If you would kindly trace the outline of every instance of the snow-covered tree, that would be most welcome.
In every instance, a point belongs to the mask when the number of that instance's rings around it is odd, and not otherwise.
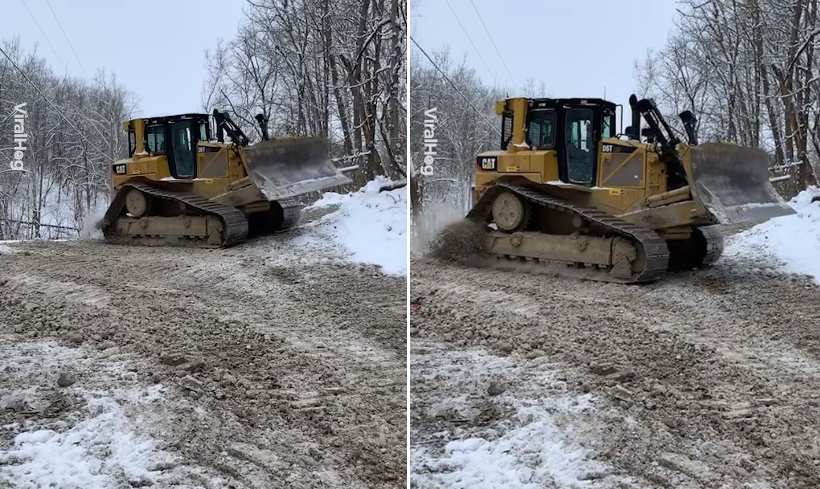
[[[820,23],[817,0],[680,0],[676,25],[665,47],[657,52],[649,52],[644,60],[636,63],[635,75],[641,92],[655,98],[670,120],[686,108],[698,114],[700,139],[732,141],[742,145],[766,148],[772,156],[771,165],[776,172],[788,171],[792,178],[781,190],[790,195],[818,180],[820,168]]]
[[[20,239],[75,236],[91,211],[107,205],[111,182],[111,164],[117,159],[127,157],[127,137],[120,124],[130,118],[135,108],[135,97],[121,86],[113,75],[101,70],[90,80],[58,76],[36,52],[25,53],[16,39],[2,42],[3,50],[12,60],[0,57],[0,171],[0,239]],[[25,103],[26,116],[24,120],[26,139],[22,171],[11,169],[9,162],[15,153],[14,128],[14,107]]]
[[[401,178],[406,174],[405,90],[406,0],[262,0],[248,3],[244,20],[233,39],[219,44],[205,54],[210,76],[203,89],[203,104],[206,110],[226,108],[236,115],[236,121],[250,137],[261,138],[261,132],[254,119],[259,112],[269,119],[269,131],[272,135],[319,136],[328,138],[340,167],[359,165],[360,171],[353,174],[358,185],[380,174]]]

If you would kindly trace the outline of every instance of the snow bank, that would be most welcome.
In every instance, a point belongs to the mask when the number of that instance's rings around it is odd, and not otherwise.
[[[305,210],[334,206],[339,206],[337,210],[324,216],[311,228],[307,239],[314,241],[331,241],[344,249],[352,260],[359,262],[380,265],[386,274],[405,275],[407,270],[407,187],[388,191],[378,192],[381,188],[392,183],[389,179],[378,177],[356,192],[345,195],[331,192],[325,193],[321,199]]]
[[[772,219],[727,239],[727,244],[724,255],[728,257],[749,259],[769,263],[776,268],[786,272],[813,276],[816,282],[820,285],[820,202],[811,203],[812,197],[820,195],[820,188],[811,187],[799,194],[790,203],[797,213]]]

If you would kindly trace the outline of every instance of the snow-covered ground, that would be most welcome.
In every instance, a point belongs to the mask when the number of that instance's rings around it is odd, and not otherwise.
[[[20,342],[2,336],[0,344],[4,353],[0,362],[3,384],[0,388],[0,406],[4,423],[0,428],[0,487],[7,483],[16,488],[58,487],[68,489],[179,484],[183,487],[219,486],[220,480],[206,475],[205,471],[186,464],[175,455],[161,449],[153,438],[146,433],[146,427],[156,423],[147,414],[157,406],[167,404],[166,389],[162,384],[147,385],[137,382],[136,375],[113,349],[97,352],[83,348],[66,348],[52,341]]]
[[[308,225],[308,233],[301,238],[313,244],[329,242],[339,247],[354,261],[373,264],[381,266],[384,273],[398,275],[405,275],[407,271],[407,187],[380,192],[381,188],[391,184],[390,180],[380,177],[369,182],[359,191],[345,195],[331,192],[327,193],[317,202],[305,209],[306,211],[333,206],[339,206],[337,210]]]
[[[379,191],[392,183],[388,178],[378,177],[357,191],[345,195],[332,192],[325,193],[321,199],[304,209],[305,214],[315,213],[324,214],[321,218],[300,225],[300,232],[291,243],[317,252],[301,258],[310,263],[328,263],[355,262],[380,266],[383,273],[391,275],[407,275],[407,212],[408,204],[406,187],[392,190]],[[79,238],[97,240],[102,239],[102,233],[94,227],[105,209],[96,209],[88,218]],[[13,247],[6,245],[15,241],[0,242],[0,255],[14,253]],[[270,242],[257,242],[244,249],[248,253],[254,246],[268,251]],[[283,240],[279,235],[270,240]]]
[[[791,200],[790,205],[795,209],[796,214],[772,219],[727,239],[727,244],[724,255],[731,258],[749,259],[768,264],[784,272],[809,275],[820,285],[820,202],[811,203],[812,197],[820,195],[820,188],[810,187]]]
[[[9,246],[11,244],[16,243],[16,241],[0,241],[0,255],[14,253],[15,251],[13,247]]]
[[[413,421],[414,441],[410,456],[412,482],[420,489],[443,487],[453,488],[524,489],[547,487],[613,487],[616,478],[606,464],[595,460],[595,432],[598,428],[595,400],[590,394],[577,395],[570,392],[564,376],[547,363],[534,375],[509,358],[496,356],[481,350],[445,351],[431,345],[415,345],[413,358],[414,408],[424,412]]]

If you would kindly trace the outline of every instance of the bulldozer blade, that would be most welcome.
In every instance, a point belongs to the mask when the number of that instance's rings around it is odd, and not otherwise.
[[[788,215],[796,213],[777,193],[769,181],[767,155],[763,150],[724,143],[706,143],[691,147],[694,188],[702,202],[720,224],[737,224],[762,222],[775,217]]]
[[[342,174],[331,164],[327,149],[327,140],[317,137],[306,137],[304,138],[277,138],[261,142],[246,149],[246,165],[250,178],[263,195],[269,200],[283,200],[326,188],[351,183],[351,180]]]

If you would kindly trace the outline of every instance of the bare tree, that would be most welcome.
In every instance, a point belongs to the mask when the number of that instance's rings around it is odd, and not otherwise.
[[[318,135],[329,139],[333,156],[342,162],[340,166],[360,165],[356,177],[358,185],[382,173],[395,178],[407,175],[403,157],[406,147],[402,101],[404,95],[406,8],[406,0],[345,0],[334,2],[327,0],[264,0],[257,2],[248,2],[245,19],[241,24],[235,37],[205,54],[210,76],[204,87],[203,103],[207,111],[217,107],[230,109],[246,133],[262,136],[254,120],[255,114],[264,114],[274,135]]]
[[[820,164],[820,69],[815,59],[820,49],[820,26],[817,0],[681,0],[676,25],[666,46],[660,52],[648,54],[646,60],[636,65],[636,79],[639,89],[656,98],[665,112],[673,115],[685,109],[693,109],[699,114],[701,139],[734,141],[742,145],[765,147],[771,153],[773,171],[786,171],[793,177],[780,189],[788,195],[816,182]]]
[[[432,59],[438,69],[427,62],[422,62],[417,52],[413,50],[410,61],[411,79],[410,131],[411,135],[410,151],[412,164],[411,187],[411,206],[415,223],[426,206],[443,205],[460,213],[466,212],[469,206],[469,197],[473,183],[476,154],[487,149],[497,149],[500,144],[500,137],[493,125],[500,122],[494,113],[494,101],[504,98],[504,91],[485,86],[475,72],[463,62],[454,65],[447,51],[431,54]],[[433,163],[425,170],[425,120],[431,120],[435,117],[433,126],[437,146]]]
[[[107,205],[110,188],[111,165],[116,159],[127,157],[127,139],[121,124],[132,116],[136,104],[134,96],[118,84],[115,76],[100,70],[91,81],[56,76],[36,52],[25,53],[16,40],[3,42],[3,49],[12,60],[0,59],[0,161],[9,162],[14,152],[13,118],[9,117],[16,105],[25,104],[26,116],[24,121],[27,138],[23,163],[24,171],[12,170],[6,163],[0,169],[0,239],[22,239],[46,237],[65,237],[76,232],[90,213]]]

